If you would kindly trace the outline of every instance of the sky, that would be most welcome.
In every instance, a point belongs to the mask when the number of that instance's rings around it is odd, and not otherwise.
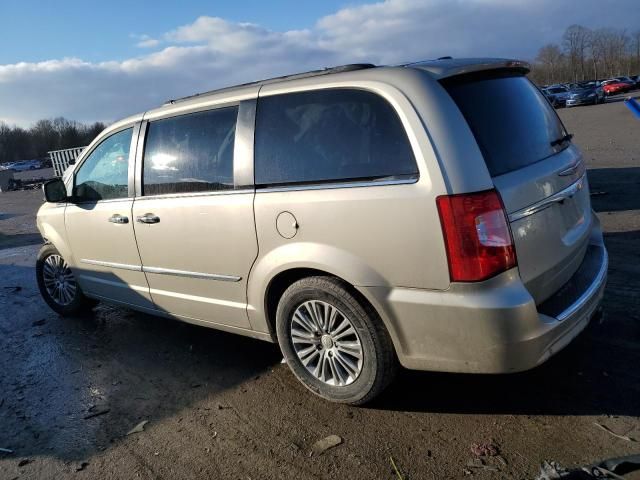
[[[38,119],[64,116],[81,122],[112,121],[159,105],[168,99],[262,78],[348,63],[394,64],[444,56],[493,56],[532,59],[543,44],[560,41],[564,29],[575,22],[591,28],[607,27],[624,28],[633,31],[640,29],[640,0],[616,0],[616,9],[606,9],[604,0],[411,0],[361,1],[319,0],[220,1],[120,0],[100,1],[0,0],[0,121],[27,127]]]

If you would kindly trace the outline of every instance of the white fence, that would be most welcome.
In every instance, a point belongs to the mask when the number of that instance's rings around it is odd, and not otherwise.
[[[48,153],[51,159],[54,170],[54,176],[61,177],[68,166],[74,163],[76,159],[86,147],[77,147],[73,148],[53,151],[49,151]]]

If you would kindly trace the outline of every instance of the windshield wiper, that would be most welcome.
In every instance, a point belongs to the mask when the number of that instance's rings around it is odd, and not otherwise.
[[[573,134],[565,134],[564,136],[558,139],[554,140],[550,142],[550,145],[553,146],[559,145],[565,142],[569,141],[573,138]]]

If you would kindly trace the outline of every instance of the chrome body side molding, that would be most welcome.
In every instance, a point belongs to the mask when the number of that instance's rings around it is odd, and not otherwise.
[[[586,174],[577,181],[568,187],[542,200],[522,209],[508,215],[509,222],[514,222],[526,217],[532,215],[545,209],[556,203],[560,203],[572,197],[584,188],[585,184]]]
[[[240,276],[194,272],[154,267],[142,267],[142,272],[149,273],[167,275],[172,275],[192,278],[207,279],[220,281],[237,282],[241,280]]]
[[[137,271],[142,272],[142,265],[137,265],[125,264],[110,262],[102,261],[87,259],[81,259],[80,262],[86,264],[105,267],[110,268],[120,269],[133,271]]]
[[[236,282],[240,281],[242,277],[233,275],[215,274],[187,271],[170,269],[155,267],[146,267],[139,265],[134,265],[117,263],[86,259],[82,259],[81,262],[82,263],[110,268],[144,272],[148,273],[179,276],[193,278],[232,282]]]

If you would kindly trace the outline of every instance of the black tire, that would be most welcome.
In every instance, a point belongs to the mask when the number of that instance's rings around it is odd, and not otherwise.
[[[39,289],[42,296],[51,309],[62,316],[73,316],[90,310],[97,302],[86,297],[73,277],[72,274],[69,280],[75,284],[75,291],[68,302],[60,303],[51,293],[47,287],[45,279],[45,266],[48,258],[56,255],[62,257],[56,248],[51,244],[45,244],[40,250],[37,257],[36,268],[36,276]]]
[[[310,390],[321,397],[334,402],[358,405],[368,402],[381,393],[392,381],[397,370],[397,360],[391,339],[378,314],[366,301],[357,298],[357,292],[351,293],[349,285],[337,278],[325,276],[315,276],[302,279],[294,283],[285,291],[280,299],[276,314],[276,327],[278,339],[285,360],[297,378]],[[361,347],[362,357],[359,374],[348,384],[338,386],[327,383],[308,371],[296,352],[291,331],[294,313],[307,301],[323,302],[334,308],[351,323],[357,334]],[[318,339],[319,351],[324,348],[323,342]],[[348,373],[345,369],[341,369],[342,374]],[[338,365],[337,358],[334,364]]]

